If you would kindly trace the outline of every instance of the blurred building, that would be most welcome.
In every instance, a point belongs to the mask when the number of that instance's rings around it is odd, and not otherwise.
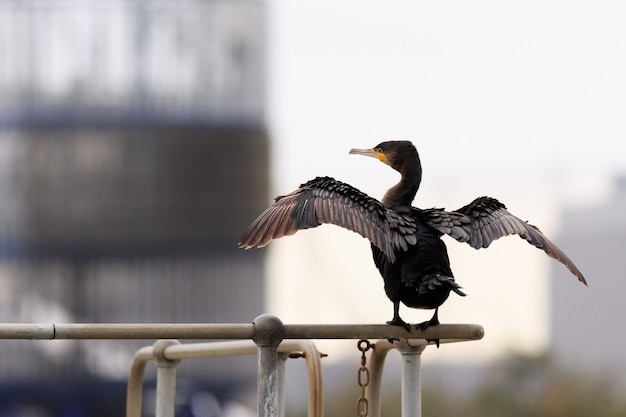
[[[0,321],[9,322],[249,322],[263,311],[263,271],[261,254],[237,250],[238,236],[268,202],[268,142],[264,114],[265,77],[264,8],[261,2],[241,0],[183,1],[68,0],[48,1],[0,0],[0,263]],[[83,341],[0,341],[0,416],[38,403],[50,415],[100,415],[122,414],[125,398],[125,380],[133,353],[147,342]],[[207,390],[223,401],[247,381],[255,387],[255,358],[183,363],[179,374],[190,379],[189,392]]]
[[[626,208],[626,177],[622,176],[616,180],[614,194],[605,204],[565,211],[563,218],[562,231],[557,243],[579,267],[589,281],[589,288],[573,282],[567,269],[555,266],[552,273],[551,305],[552,311],[551,331],[553,352],[562,360],[588,369],[616,372],[626,370],[626,333],[621,329],[626,312],[625,296],[626,292]]]

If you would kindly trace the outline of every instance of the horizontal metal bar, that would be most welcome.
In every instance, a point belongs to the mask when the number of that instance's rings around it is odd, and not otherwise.
[[[170,360],[177,360],[208,357],[231,356],[253,355],[257,353],[257,345],[251,341],[244,340],[240,341],[215,342],[182,344],[169,346],[164,350],[164,356]],[[277,348],[278,352],[283,353],[289,353],[303,351],[305,346],[303,342],[299,341],[283,341]]]
[[[172,360],[178,360],[205,357],[232,356],[253,355],[257,353],[257,346],[252,340],[238,340],[234,341],[214,342],[182,344],[170,346],[163,352],[166,358]]]
[[[143,340],[166,339],[253,339],[256,332],[253,324],[199,324],[165,323],[161,324],[97,323],[31,324],[0,324],[0,339],[130,339]],[[484,334],[483,326],[472,324],[442,324],[422,330],[413,329],[408,331],[402,327],[380,324],[284,324],[284,339],[409,339],[440,339],[442,343],[456,341],[481,339]]]
[[[285,339],[400,339],[438,339],[445,340],[450,339],[459,340],[480,340],[484,335],[484,330],[482,326],[473,324],[442,324],[429,327],[425,330],[412,329],[408,331],[403,327],[384,324],[367,324],[363,325],[345,324],[330,324],[310,325],[286,324],[284,327]]]
[[[0,339],[54,339],[55,335],[54,324],[0,324]]]
[[[252,324],[203,324],[193,323],[189,324],[173,323],[156,324],[102,323],[86,323],[56,324],[0,324],[0,339],[139,339],[250,339],[256,334]]]

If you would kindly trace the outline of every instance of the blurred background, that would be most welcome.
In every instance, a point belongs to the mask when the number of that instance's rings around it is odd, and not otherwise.
[[[128,0],[0,0],[0,321],[11,322],[250,322],[261,312],[275,313],[286,323],[382,323],[393,315],[370,257],[369,244],[357,235],[329,226],[303,232],[259,250],[239,251],[235,245],[242,231],[271,200],[317,175],[332,175],[378,198],[398,179],[396,173],[373,160],[347,156],[351,147],[370,147],[389,139],[411,139],[419,149],[425,173],[415,206],[459,208],[481,194],[499,198],[515,214],[539,226],[577,263],[591,285],[585,289],[561,266],[518,238],[502,239],[483,252],[448,240],[453,271],[469,297],[451,298],[440,310],[441,321],[478,323],[486,327],[483,341],[431,348],[424,355],[425,415],[526,415],[625,415],[623,398],[626,336],[620,331],[625,317],[626,179],[626,6],[616,0],[572,4],[561,0],[507,4],[494,1],[429,3],[364,1]],[[141,342],[1,341],[0,346],[0,416],[106,416],[123,414],[128,364]],[[183,363],[179,371],[178,416],[241,416],[254,411],[255,358]],[[322,341],[329,416],[352,412],[358,393],[354,376],[359,356],[352,341]],[[290,414],[305,415],[303,364],[288,366]],[[388,415],[398,415],[397,357],[387,367]],[[432,313],[403,309],[403,319],[420,322]],[[145,398],[146,415],[154,414]]]
[[[263,254],[238,251],[236,241],[249,220],[266,205],[269,192],[268,156],[269,145],[266,121],[266,12],[263,3],[243,1],[1,1],[0,6],[0,171],[0,321],[9,322],[250,322],[264,311]],[[0,415],[112,416],[124,414],[126,381],[134,351],[151,341],[24,342],[7,340],[0,344]],[[255,388],[255,358],[181,364],[180,415],[213,415],[243,401]],[[147,386],[146,413],[150,416],[151,397]]]

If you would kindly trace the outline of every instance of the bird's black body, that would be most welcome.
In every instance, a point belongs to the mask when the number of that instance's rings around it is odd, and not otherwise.
[[[352,149],[350,153],[374,157],[401,173],[401,181],[388,190],[380,202],[349,185],[328,177],[319,177],[305,183],[292,193],[277,198],[274,204],[262,213],[244,233],[239,243],[241,248],[262,247],[274,239],[293,234],[298,230],[315,227],[325,223],[335,224],[358,233],[371,241],[374,262],[384,280],[386,294],[394,305],[394,315],[389,324],[408,326],[399,316],[400,302],[411,308],[436,309],[432,319],[420,324],[421,329],[438,323],[438,307],[448,298],[450,291],[465,296],[454,279],[445,245],[441,238],[444,234],[478,249],[488,247],[492,241],[507,235],[516,234],[563,264],[586,286],[586,282],[582,274],[568,257],[535,227],[508,212],[503,204],[491,197],[480,197],[460,209],[448,212],[442,209],[420,209],[411,206],[420,184],[422,176],[421,164],[416,148],[408,141],[382,142],[373,149]]]
[[[441,233],[432,228],[425,226],[419,219],[420,210],[413,209],[410,214],[416,221],[416,232],[417,242],[405,251],[398,254],[395,262],[390,262],[387,256],[373,244],[371,246],[374,262],[384,280],[384,288],[387,296],[394,304],[394,317],[388,324],[405,325],[399,314],[399,304],[402,303],[409,307],[423,309],[436,309],[447,299],[451,290],[460,295],[465,295],[454,280],[446,247],[441,238]],[[422,323],[422,327],[432,324],[437,324],[436,314],[431,321]]]

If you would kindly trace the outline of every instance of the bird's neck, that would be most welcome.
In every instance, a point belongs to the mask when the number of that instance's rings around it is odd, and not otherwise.
[[[419,188],[421,181],[421,169],[419,162],[416,164],[412,164],[401,171],[401,181],[388,190],[381,201],[383,205],[387,207],[410,206]]]

